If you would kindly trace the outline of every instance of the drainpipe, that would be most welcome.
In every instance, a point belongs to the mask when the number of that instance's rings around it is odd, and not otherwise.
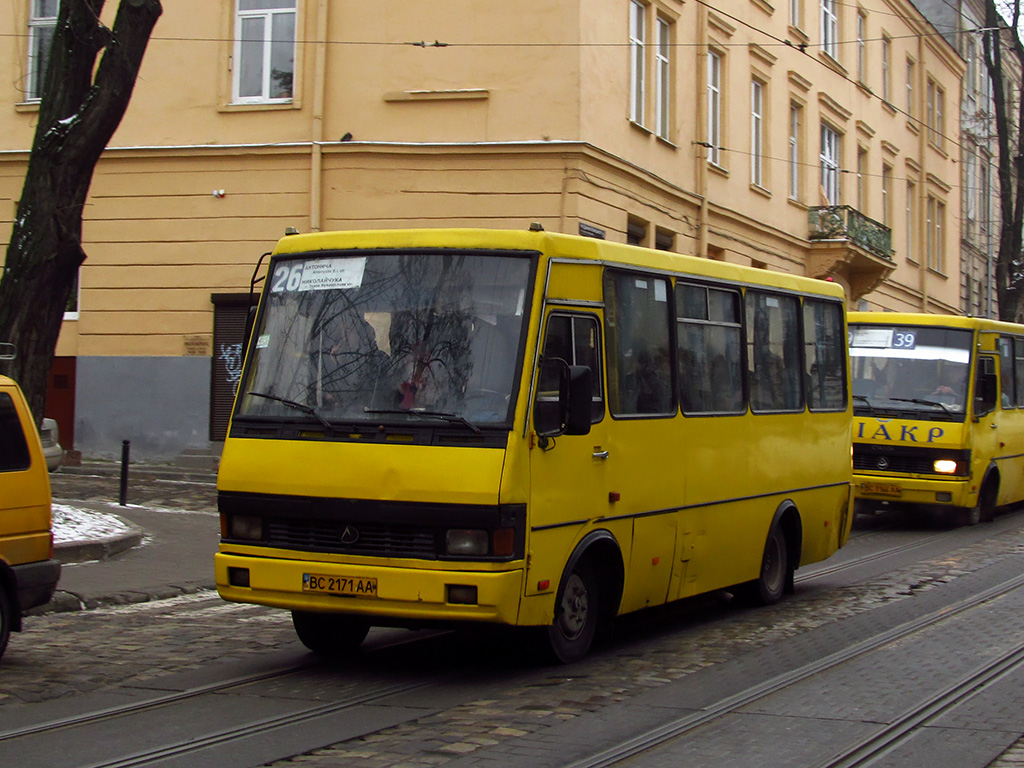
[[[921,177],[917,186],[918,202],[918,235],[917,242],[921,250],[919,265],[920,275],[921,312],[928,313],[928,283],[929,255],[927,246],[929,234],[927,230],[928,213],[927,208],[927,177],[928,173],[927,158],[929,127],[927,123],[926,78],[926,70],[924,58],[925,50],[925,36],[921,34],[918,38],[918,52],[916,72],[917,81],[914,85],[917,103],[915,114],[919,122],[919,155],[921,167]]]
[[[694,144],[695,154],[695,190],[700,199],[697,221],[697,255],[703,258],[708,258],[708,203],[707,199],[708,159],[708,94],[707,79],[708,43],[708,8],[701,2],[696,8],[697,18],[698,64],[696,68],[697,90],[696,140]]]
[[[312,140],[310,178],[310,230],[314,232],[322,231],[323,154],[323,141],[324,131],[323,120],[326,80],[326,64],[328,5],[327,0],[320,0],[317,4],[315,36],[316,43],[313,79],[313,97],[311,135]]]

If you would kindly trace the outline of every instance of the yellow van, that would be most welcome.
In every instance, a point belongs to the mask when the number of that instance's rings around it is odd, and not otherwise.
[[[38,432],[24,396],[17,384],[7,376],[0,376],[0,657],[6,647],[11,631],[21,631],[23,611],[47,603],[55,590],[60,574],[60,563],[53,558],[53,538],[51,528],[51,497],[47,466]]]

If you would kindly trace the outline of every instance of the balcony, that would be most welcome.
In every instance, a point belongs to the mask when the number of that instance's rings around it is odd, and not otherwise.
[[[892,240],[890,228],[865,216],[850,206],[822,206],[809,209],[810,237],[812,241],[821,240],[848,239],[883,259],[892,260]]]
[[[821,206],[809,208],[809,239],[811,243],[811,252],[807,267],[809,276],[825,279],[829,278],[839,280],[847,287],[850,300],[854,300],[874,290],[895,268],[892,253],[892,234],[890,228],[869,218],[850,206]]]

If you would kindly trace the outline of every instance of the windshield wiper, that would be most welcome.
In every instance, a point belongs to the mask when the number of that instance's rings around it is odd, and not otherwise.
[[[333,425],[312,407],[308,405],[292,400],[265,393],[251,391],[246,394],[276,401],[303,412],[314,417],[326,428],[333,429]]]
[[[890,397],[889,400],[901,402],[908,402],[942,408],[946,413],[951,414],[958,413],[958,411],[952,410],[948,404],[937,401],[917,398],[908,398]]]
[[[871,402],[867,396],[855,394],[851,394],[853,399],[863,401],[871,411],[875,410],[875,406]]]
[[[463,417],[452,413],[413,409],[374,409],[364,408],[365,414],[378,415],[410,415],[423,416],[437,418],[444,420],[450,423],[456,423],[467,427],[477,434],[482,434],[482,431],[476,426]]]

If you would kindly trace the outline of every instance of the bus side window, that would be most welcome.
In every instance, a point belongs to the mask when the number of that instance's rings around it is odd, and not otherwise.
[[[585,366],[591,368],[591,399],[592,403],[591,422],[598,423],[604,416],[604,400],[602,386],[600,328],[597,318],[590,315],[572,315],[552,314],[549,318],[543,350],[543,358],[559,358],[569,365]],[[537,407],[542,410],[547,407],[541,395],[546,392],[557,392],[558,384],[554,377],[554,369],[541,366]]]
[[[1013,408],[1017,403],[1014,380],[1014,362],[1013,339],[1009,337],[1000,337],[998,341],[1000,385],[1002,408]]]
[[[1024,407],[1024,338],[1016,337],[1014,341],[1015,351],[1016,396],[1016,402],[1019,407]]]
[[[844,337],[842,307],[837,303],[804,299],[804,341],[808,405],[811,410],[842,410],[846,408],[846,341]]]
[[[663,278],[633,273],[614,272],[610,270],[605,273],[604,284],[606,311],[607,354],[609,374],[609,404],[613,415],[672,415],[675,411],[670,341],[668,281]]]
[[[740,413],[746,411],[742,383],[742,358],[739,292],[677,282],[676,288],[678,371],[679,396],[684,413]]]
[[[751,409],[756,412],[802,410],[803,404],[799,328],[799,303],[796,297],[748,290],[746,296],[747,359]]]

